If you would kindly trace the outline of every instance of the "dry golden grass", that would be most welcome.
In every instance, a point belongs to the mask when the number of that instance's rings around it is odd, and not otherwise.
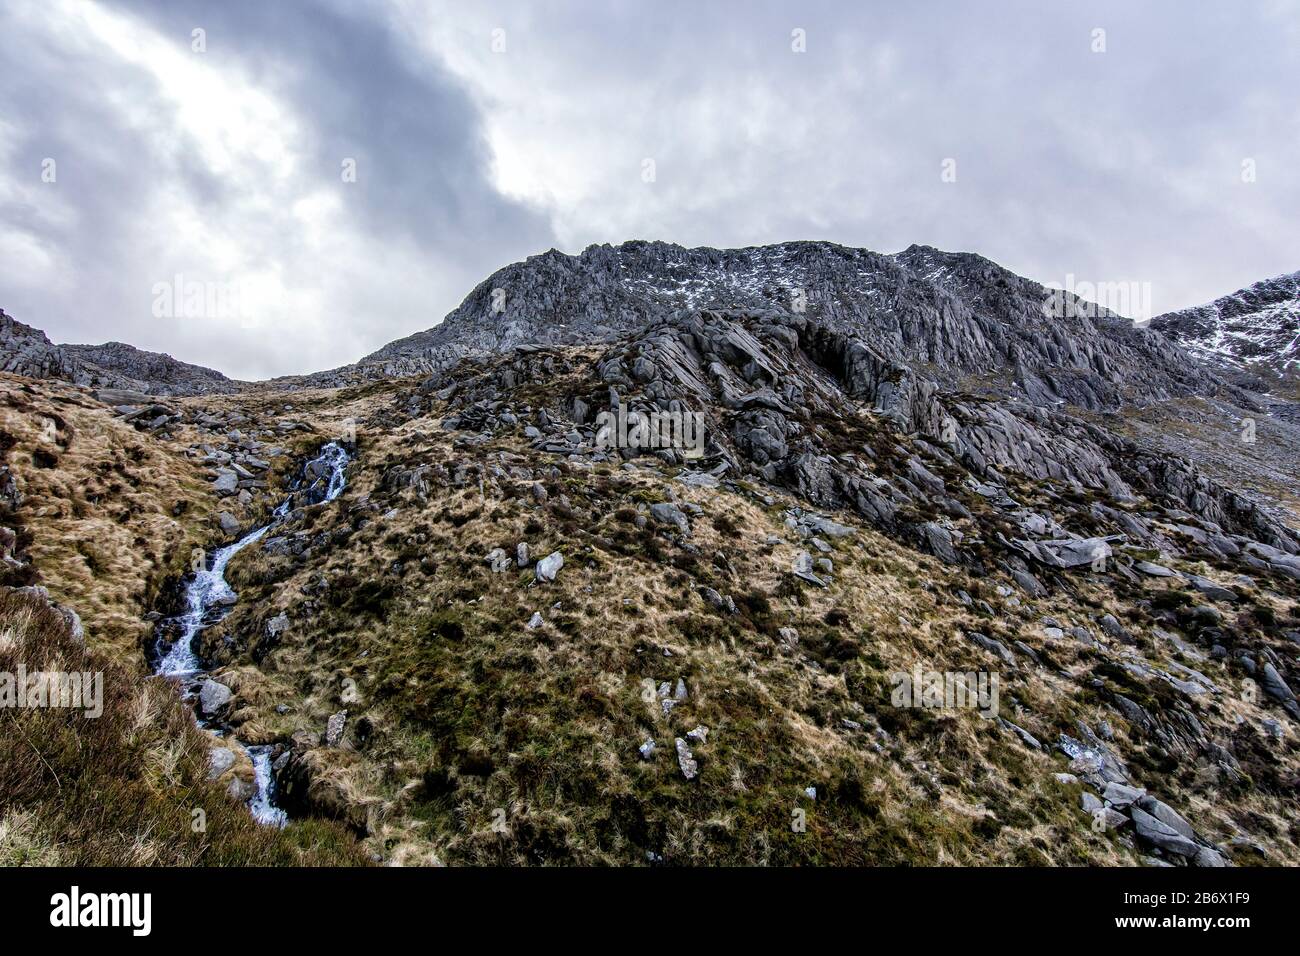
[[[379,484],[385,461],[446,465],[530,458],[507,439],[460,450],[431,416],[389,431],[361,432],[362,456],[345,497],[303,520],[308,535],[329,534],[369,501],[371,524],[298,566],[255,551],[239,558],[231,578],[249,599],[225,622],[228,635],[254,634],[267,617],[284,609],[292,621],[289,634],[256,668],[230,666],[246,721],[264,734],[316,739],[330,714],[344,707],[376,728],[365,746],[316,754],[331,797],[362,805],[371,820],[367,847],[392,861],[621,863],[643,861],[647,843],[670,862],[1027,863],[1131,863],[1132,851],[1089,830],[1077,794],[1051,777],[1063,765],[972,713],[891,714],[884,675],[921,663],[938,670],[988,669],[994,664],[962,636],[963,629],[998,630],[946,595],[979,584],[866,528],[834,546],[835,582],[827,591],[794,587],[788,570],[800,545],[782,523],[790,497],[770,506],[747,494],[673,487],[679,501],[696,503],[689,574],[674,565],[685,553],[619,517],[665,495],[664,475],[607,469],[544,480],[554,500],[565,494],[581,517],[568,518],[520,493],[530,482],[436,483],[425,500],[411,489],[392,496]],[[1043,706],[1042,740],[1070,727],[1072,683],[1017,667],[1002,691]],[[492,575],[482,556],[525,539],[535,558],[562,549],[566,564],[554,584],[534,585],[529,571]],[[702,778],[688,785],[677,770],[672,741],[699,723],[711,728],[707,744],[695,747]],[[643,696],[644,684],[685,677],[691,695],[668,717]],[[739,619],[724,619],[705,605],[692,582],[708,582],[743,605]],[[372,608],[356,601],[355,582],[391,582]],[[301,597],[322,576],[335,583],[311,607]],[[642,763],[635,749],[647,735],[660,746],[654,762]],[[785,647],[774,631],[788,624],[801,632],[798,648]],[[793,834],[790,813],[801,804],[808,814],[808,833]],[[869,729],[888,722],[889,745],[875,750]],[[709,564],[723,550],[737,567],[734,578]],[[433,575],[417,569],[421,555],[439,562]],[[809,784],[823,794],[816,803],[799,802]],[[535,610],[547,621],[535,631],[523,626]],[[349,704],[341,694],[353,680],[361,698]],[[866,725],[859,733],[844,729],[844,717]],[[292,700],[289,715],[273,709]]]
[[[0,374],[0,433],[7,448],[4,458],[24,499],[15,516],[30,541],[28,549],[34,581],[47,587],[53,598],[78,610],[92,646],[107,648],[119,661],[144,663],[140,650],[151,629],[143,617],[151,609],[163,579],[184,569],[194,548],[210,544],[207,517],[214,509],[201,472],[173,446],[158,441],[115,418],[111,410],[74,387],[44,381],[37,387],[18,377]]]
[[[1154,664],[1181,658],[1128,613],[1135,599],[1079,582],[1030,605],[997,595],[993,585],[910,550],[841,513],[857,534],[831,543],[835,572],[826,591],[799,584],[788,571],[803,543],[784,525],[785,509],[802,503],[771,491],[689,489],[663,472],[602,467],[544,474],[554,462],[509,434],[477,446],[439,427],[443,409],[409,420],[386,411],[410,386],[386,383],[336,392],[266,393],[187,400],[242,411],[257,421],[303,420],[314,429],[285,440],[297,460],[356,421],[360,454],[339,501],[306,509],[267,538],[301,539],[309,549],[300,561],[255,546],[240,554],[228,572],[241,603],[209,637],[220,678],[237,692],[233,722],[248,743],[294,741],[311,775],[303,804],[364,834],[365,851],[394,864],[642,863],[650,850],[669,863],[1121,864],[1139,859],[1131,840],[1091,832],[1075,786],[1055,781],[1066,762],[1051,749],[1059,733],[1109,718],[1121,753],[1140,752],[1144,742],[1089,689],[1089,678],[1127,652],[1047,637],[1040,618],[1087,625],[1108,609],[1131,627]],[[57,469],[20,469],[31,506],[48,509],[30,541],[34,564],[55,597],[81,610],[94,645],[140,669],[141,615],[193,543],[210,544],[214,501],[196,464],[155,441],[130,469],[134,486],[96,491],[96,509],[74,505],[97,478],[96,464],[148,441],[72,390],[23,393],[4,410],[12,463],[34,454],[42,416],[54,409],[76,429]],[[1285,798],[1169,774],[1159,763],[1136,761],[1135,778],[1187,813],[1215,840],[1249,828],[1278,860],[1300,860]],[[1041,752],[973,711],[928,711],[890,706],[888,674],[917,667],[942,671],[997,671],[1003,713],[1047,745]],[[196,757],[180,740],[144,742],[170,700],[149,681],[131,703],[125,738],[135,746],[144,783],[165,791]],[[637,516],[668,495],[700,507],[686,549],[636,525]],[[483,556],[527,540],[535,558],[560,549],[566,562],[556,583],[536,584],[530,570],[492,574]],[[1261,711],[1233,696],[1195,703],[1197,718],[1220,734]],[[697,781],[686,782],[677,767],[672,741],[699,724],[709,727]],[[966,639],[969,630],[1029,646],[1046,662],[1006,664]],[[10,843],[38,857],[49,825],[41,812],[12,822]],[[150,829],[117,846],[124,859],[163,861],[172,850]],[[391,469],[429,465],[428,494],[385,487]],[[668,715],[645,689],[683,677],[690,695]],[[350,734],[341,749],[318,746],[328,717],[346,708]],[[103,540],[112,582],[90,574],[80,542]],[[697,593],[706,584],[736,599],[738,615],[716,613]],[[136,538],[155,542],[176,540],[151,563],[132,564]],[[514,466],[539,469],[549,502],[539,505]],[[265,622],[283,611],[291,624],[277,644],[265,641]],[[959,602],[960,588],[994,606],[992,617]],[[659,745],[653,761],[642,761],[636,749],[650,735]],[[116,494],[128,516],[101,528]],[[1296,771],[1292,744],[1269,772]],[[281,488],[293,460],[276,462],[271,486]],[[1221,680],[1220,664],[1182,660]],[[806,813],[806,833],[790,828],[795,809]],[[1263,593],[1258,600],[1283,612],[1285,601]],[[178,499],[191,502],[179,519],[167,511]],[[779,636],[785,626],[799,630],[795,645]],[[724,552],[735,574],[713,561]],[[187,428],[177,448],[199,438]],[[535,610],[545,624],[525,628]]]

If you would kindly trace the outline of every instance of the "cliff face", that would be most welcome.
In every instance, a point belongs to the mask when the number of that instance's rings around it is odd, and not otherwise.
[[[630,242],[617,246],[592,246],[576,257],[552,251],[503,268],[479,285],[439,326],[391,343],[340,374],[351,375],[397,363],[434,371],[467,354],[492,353],[524,343],[568,344],[605,341],[680,313],[709,308],[801,316],[857,338],[890,361],[939,373],[992,377],[1008,393],[1017,392],[1039,405],[1066,403],[1092,409],[1115,407],[1125,401],[1146,402],[1222,385],[1164,337],[1063,292],[1056,292],[973,254],[949,253],[918,245],[891,256],[819,242],[795,242],[736,250],[693,249],[657,242]]]
[[[1152,327],[1176,341],[1206,363],[1229,369],[1276,375],[1295,381],[1300,378],[1300,271],[1260,282],[1204,305],[1161,315],[1152,321]]]

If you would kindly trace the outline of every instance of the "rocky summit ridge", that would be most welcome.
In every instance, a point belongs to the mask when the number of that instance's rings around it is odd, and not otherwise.
[[[478,285],[440,325],[388,344],[350,367],[306,377],[311,384],[339,384],[393,372],[408,374],[441,369],[465,356],[490,354],[521,344],[567,344],[606,341],[660,319],[705,308],[800,315],[858,338],[887,360],[930,370],[934,375],[986,376],[1040,404],[1066,403],[1092,409],[1116,406],[1127,400],[1147,401],[1216,386],[1187,354],[1156,333],[1135,327],[1131,321],[1019,276],[979,256],[915,246],[893,256],[821,242],[792,242],[741,249],[686,248],[663,242],[639,242],[592,246],[576,257],[553,250],[503,268]],[[1067,317],[1052,315],[1053,303]]]
[[[1152,327],[1174,339],[1199,358],[1215,366],[1231,370],[1288,377],[1294,382],[1300,374],[1300,271],[1259,282],[1207,304],[1164,314],[1152,320]]]

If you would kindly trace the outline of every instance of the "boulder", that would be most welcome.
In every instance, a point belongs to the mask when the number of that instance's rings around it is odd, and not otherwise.
[[[205,680],[201,686],[198,699],[200,713],[205,717],[214,717],[229,704],[233,696],[232,690],[227,686],[210,678]]]
[[[213,491],[222,497],[237,494],[239,478],[234,470],[227,468],[218,468],[212,484]]]
[[[339,747],[343,740],[348,712],[344,710],[331,715],[328,719],[324,736],[324,746],[331,748]]]
[[[677,505],[666,502],[652,504],[650,508],[651,517],[658,523],[675,527],[683,534],[688,534],[690,530],[689,520],[686,515]]]
[[[1195,857],[1201,848],[1194,840],[1184,835],[1173,827],[1135,805],[1130,810],[1137,835],[1149,844],[1178,855],[1189,858]]]
[[[561,552],[555,551],[537,562],[535,569],[536,580],[543,582],[553,582],[565,562]]]
[[[688,781],[694,779],[698,774],[698,763],[684,738],[679,737],[674,739],[680,770]]]
[[[208,780],[215,780],[219,778],[234,766],[236,762],[236,755],[229,747],[211,747],[209,754],[209,761]]]

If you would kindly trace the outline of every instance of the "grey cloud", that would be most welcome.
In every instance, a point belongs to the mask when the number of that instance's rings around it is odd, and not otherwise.
[[[256,167],[217,172],[207,166],[182,134],[161,141],[134,128],[105,99],[125,98],[139,110],[165,117],[172,109],[155,78],[138,68],[77,49],[77,39],[14,21],[0,27],[3,57],[25,69],[0,81],[0,101],[19,142],[5,175],[36,182],[45,155],[58,160],[58,183],[46,193],[77,213],[73,221],[52,224],[30,202],[0,207],[6,226],[23,228],[60,256],[59,286],[32,288],[0,281],[4,308],[62,341],[123,340],[249,377],[296,372],[352,360],[384,342],[437,321],[484,272],[554,241],[542,217],[496,193],[485,175],[489,157],[468,97],[436,62],[412,57],[384,24],[323,3],[130,3],[114,6],[189,53],[190,30],[201,25],[208,35],[204,65],[237,67],[286,108],[295,125],[300,176],[341,197],[340,217],[349,233],[346,261],[322,253],[288,221],[253,219],[233,224],[221,220],[240,201],[255,205],[270,188]],[[217,269],[205,256],[163,265],[156,249],[143,208],[168,192],[195,206],[200,223],[236,243],[249,260],[274,265],[295,289],[347,275],[346,287],[329,297],[313,335],[287,340],[270,328],[240,328],[230,323],[161,321],[150,315],[151,287],[179,272],[187,278],[236,283],[241,273]],[[383,264],[397,246],[418,252],[419,269],[400,275],[384,274]],[[358,160],[358,182],[341,186],[341,162],[346,156]]]
[[[113,103],[128,102],[155,119],[174,109],[149,71],[114,61],[73,35],[0,12],[0,96],[9,149],[0,144],[0,172],[22,188],[0,193],[0,225],[41,242],[58,271],[40,284],[0,274],[0,307],[64,340],[122,339],[246,377],[299,372],[355,359],[386,341],[435,324],[476,283],[500,265],[555,245],[575,252],[588,243],[643,238],[725,246],[814,237],[891,252],[914,242],[977,251],[1043,281],[1150,281],[1157,311],[1202,302],[1264,277],[1300,268],[1300,247],[1291,211],[1300,207],[1300,110],[1296,108],[1298,17],[1286,2],[1213,5],[1103,2],[1082,6],[1011,0],[999,3],[619,3],[388,4],[129,0],[112,6],[186,50],[193,26],[208,30],[207,65],[249,79],[286,108],[299,161],[294,184],[212,168],[183,129],[158,138]],[[293,329],[159,321],[148,314],[148,290],[181,258],[206,275],[229,244],[241,262],[273,263],[297,297]],[[172,198],[199,211],[197,228],[141,216]],[[60,157],[58,188],[45,193],[30,188],[44,155]],[[305,198],[339,203],[317,219],[274,207]],[[356,157],[360,181],[338,189],[339,161]],[[493,27],[508,30],[508,54],[486,53]],[[1239,164],[1248,157],[1258,164],[1258,182],[1242,184]],[[957,159],[958,182],[940,182],[940,162]],[[807,30],[807,53],[791,52],[790,31]],[[1106,29],[1106,53],[1090,52],[1092,29]],[[646,156],[658,164],[653,185],[639,175]]]

